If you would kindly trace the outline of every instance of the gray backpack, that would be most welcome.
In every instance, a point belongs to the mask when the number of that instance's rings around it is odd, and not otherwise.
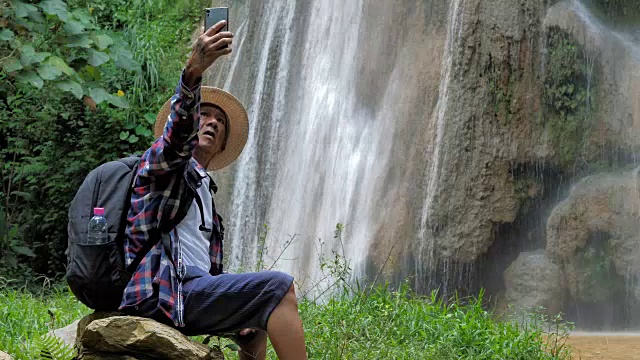
[[[66,280],[73,294],[84,304],[90,308],[102,311],[110,311],[117,310],[121,302],[124,290],[132,275],[142,259],[154,244],[147,244],[146,249],[142,249],[130,266],[125,267],[124,250],[124,243],[127,215],[129,210],[133,183],[140,159],[139,155],[104,163],[91,171],[84,180],[70,205],[68,213],[68,239]],[[87,229],[95,207],[104,207],[107,220],[109,243],[96,245],[87,245]]]

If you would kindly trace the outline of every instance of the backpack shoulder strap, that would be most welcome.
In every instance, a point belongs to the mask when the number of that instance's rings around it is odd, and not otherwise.
[[[140,159],[140,156],[135,155],[130,157],[121,159],[119,160],[132,168],[133,173],[131,181],[127,192],[126,201],[124,205],[126,209],[130,209],[131,205],[131,198],[134,186]],[[130,265],[125,269],[128,274],[133,275],[142,260],[148,253],[161,239],[158,239],[154,241],[148,241],[138,253]],[[123,212],[121,222],[124,226],[120,226],[120,231],[119,238],[123,240],[122,246],[119,247],[123,252],[123,258],[124,256],[124,239],[126,227],[127,216],[129,212],[128,210]],[[170,256],[171,252],[167,245],[163,243],[165,250]]]

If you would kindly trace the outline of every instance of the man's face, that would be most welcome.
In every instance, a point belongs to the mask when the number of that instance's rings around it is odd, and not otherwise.
[[[198,145],[200,152],[203,152],[210,159],[217,154],[224,150],[226,143],[226,133],[228,120],[224,112],[220,109],[214,106],[207,104],[202,104],[200,108],[200,120],[199,141]]]

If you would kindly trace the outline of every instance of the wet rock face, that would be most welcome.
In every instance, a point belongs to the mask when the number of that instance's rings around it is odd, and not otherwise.
[[[596,9],[609,19],[619,21],[631,21],[640,18],[640,0],[591,0],[586,3]]]
[[[616,292],[616,280],[631,279],[640,272],[640,211],[640,204],[638,203],[639,185],[636,171],[619,174],[603,174],[587,177],[573,188],[568,198],[558,205],[549,217],[547,228],[547,246],[546,253],[549,258],[560,264],[564,283],[573,298],[590,303],[604,301]],[[631,293],[638,295],[638,287],[631,282]]]
[[[539,107],[540,84],[537,74],[541,57],[542,19],[544,15],[544,1],[523,1],[516,3],[502,0],[484,1],[461,1],[460,25],[452,47],[452,71],[444,117],[440,155],[440,165],[426,226],[434,242],[434,250],[437,258],[467,263],[472,262],[485,252],[495,239],[495,224],[513,222],[520,206],[514,187],[511,165],[544,155],[537,142],[542,129],[537,128],[534,114]]]
[[[504,295],[504,302],[512,307],[512,311],[516,312],[523,311],[535,311],[542,307],[550,314],[556,314],[561,310],[562,302],[562,290],[559,265],[552,263],[542,250],[532,252],[523,252],[518,257],[509,267],[504,274],[504,280],[506,291]]]

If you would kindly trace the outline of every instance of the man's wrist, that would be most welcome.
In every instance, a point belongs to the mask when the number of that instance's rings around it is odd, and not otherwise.
[[[183,75],[183,80],[182,78],[183,83],[187,88],[192,89],[198,85],[199,85],[202,79],[202,72],[196,69],[188,64],[185,68]]]

